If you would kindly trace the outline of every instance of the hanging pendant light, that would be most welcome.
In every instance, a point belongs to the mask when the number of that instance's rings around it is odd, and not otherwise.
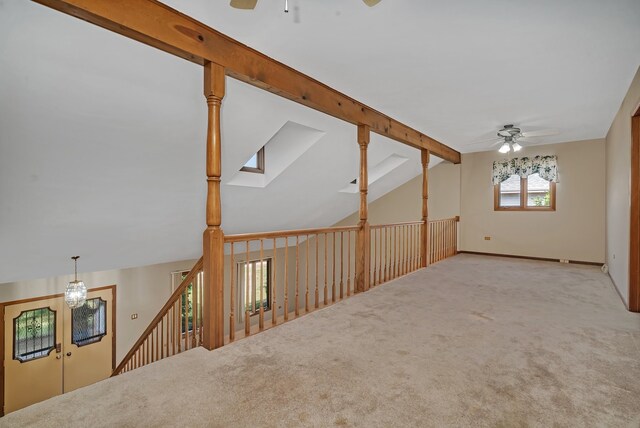
[[[522,147],[519,143],[515,142],[512,147],[514,152],[517,152],[521,150],[522,148]]]
[[[81,306],[85,303],[87,295],[87,290],[86,286],[83,281],[77,279],[77,259],[81,256],[75,256],[71,258],[74,260],[75,272],[75,277],[74,281],[69,282],[65,290],[65,301],[69,308],[73,309]]]

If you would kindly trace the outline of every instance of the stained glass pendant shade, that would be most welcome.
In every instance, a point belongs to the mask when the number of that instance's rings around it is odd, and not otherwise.
[[[74,260],[75,270],[75,277],[74,281],[70,281],[65,290],[65,301],[69,308],[73,309],[81,306],[85,303],[87,295],[87,290],[86,286],[83,281],[77,279],[77,259],[81,256],[75,256],[71,258]]]

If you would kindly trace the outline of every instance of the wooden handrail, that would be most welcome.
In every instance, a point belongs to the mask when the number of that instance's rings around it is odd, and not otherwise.
[[[178,300],[186,289],[194,280],[197,275],[202,271],[203,265],[203,258],[201,257],[176,289],[171,295],[165,304],[160,310],[147,327],[114,371],[112,375],[113,376],[120,374],[130,360],[143,344],[159,323]]]
[[[380,228],[397,226],[410,225],[416,225],[423,224],[423,222],[418,220],[419,221],[413,221],[401,222],[384,224],[372,225],[371,224],[370,228]]]
[[[313,235],[318,234],[338,232],[357,231],[359,227],[355,226],[342,226],[338,227],[318,228],[306,229],[302,229],[282,231],[264,232],[242,234],[230,235],[225,235],[225,243],[249,241],[270,238],[280,238],[304,235]]]

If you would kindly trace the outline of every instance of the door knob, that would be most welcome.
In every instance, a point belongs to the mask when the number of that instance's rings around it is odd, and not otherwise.
[[[71,352],[67,352],[66,354],[69,358],[72,354]]]

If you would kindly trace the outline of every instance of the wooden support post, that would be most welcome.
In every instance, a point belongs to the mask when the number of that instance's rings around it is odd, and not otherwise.
[[[362,292],[369,289],[370,264],[370,229],[368,219],[368,207],[367,203],[368,181],[367,150],[370,139],[370,128],[366,125],[358,125],[358,142],[360,149],[360,171],[358,180],[360,192],[360,205],[359,212],[360,220],[358,224],[358,230],[356,242],[356,292]]]
[[[222,100],[225,93],[225,71],[223,66],[209,62],[204,65],[204,95],[207,101],[208,115],[207,145],[206,154],[206,170],[208,187],[207,192],[206,217],[207,227],[203,235],[203,263],[204,279],[203,302],[203,346],[209,350],[221,347],[224,343],[224,301],[223,297],[224,261],[224,236],[221,226],[221,209],[220,188],[221,166],[221,134],[220,130],[221,120],[220,113]]]
[[[421,245],[422,267],[428,267],[428,255],[430,250],[429,245],[429,235],[428,212],[428,166],[430,158],[430,152],[425,149],[421,149],[421,156],[423,173],[422,194],[422,220],[423,224],[421,241]]]

